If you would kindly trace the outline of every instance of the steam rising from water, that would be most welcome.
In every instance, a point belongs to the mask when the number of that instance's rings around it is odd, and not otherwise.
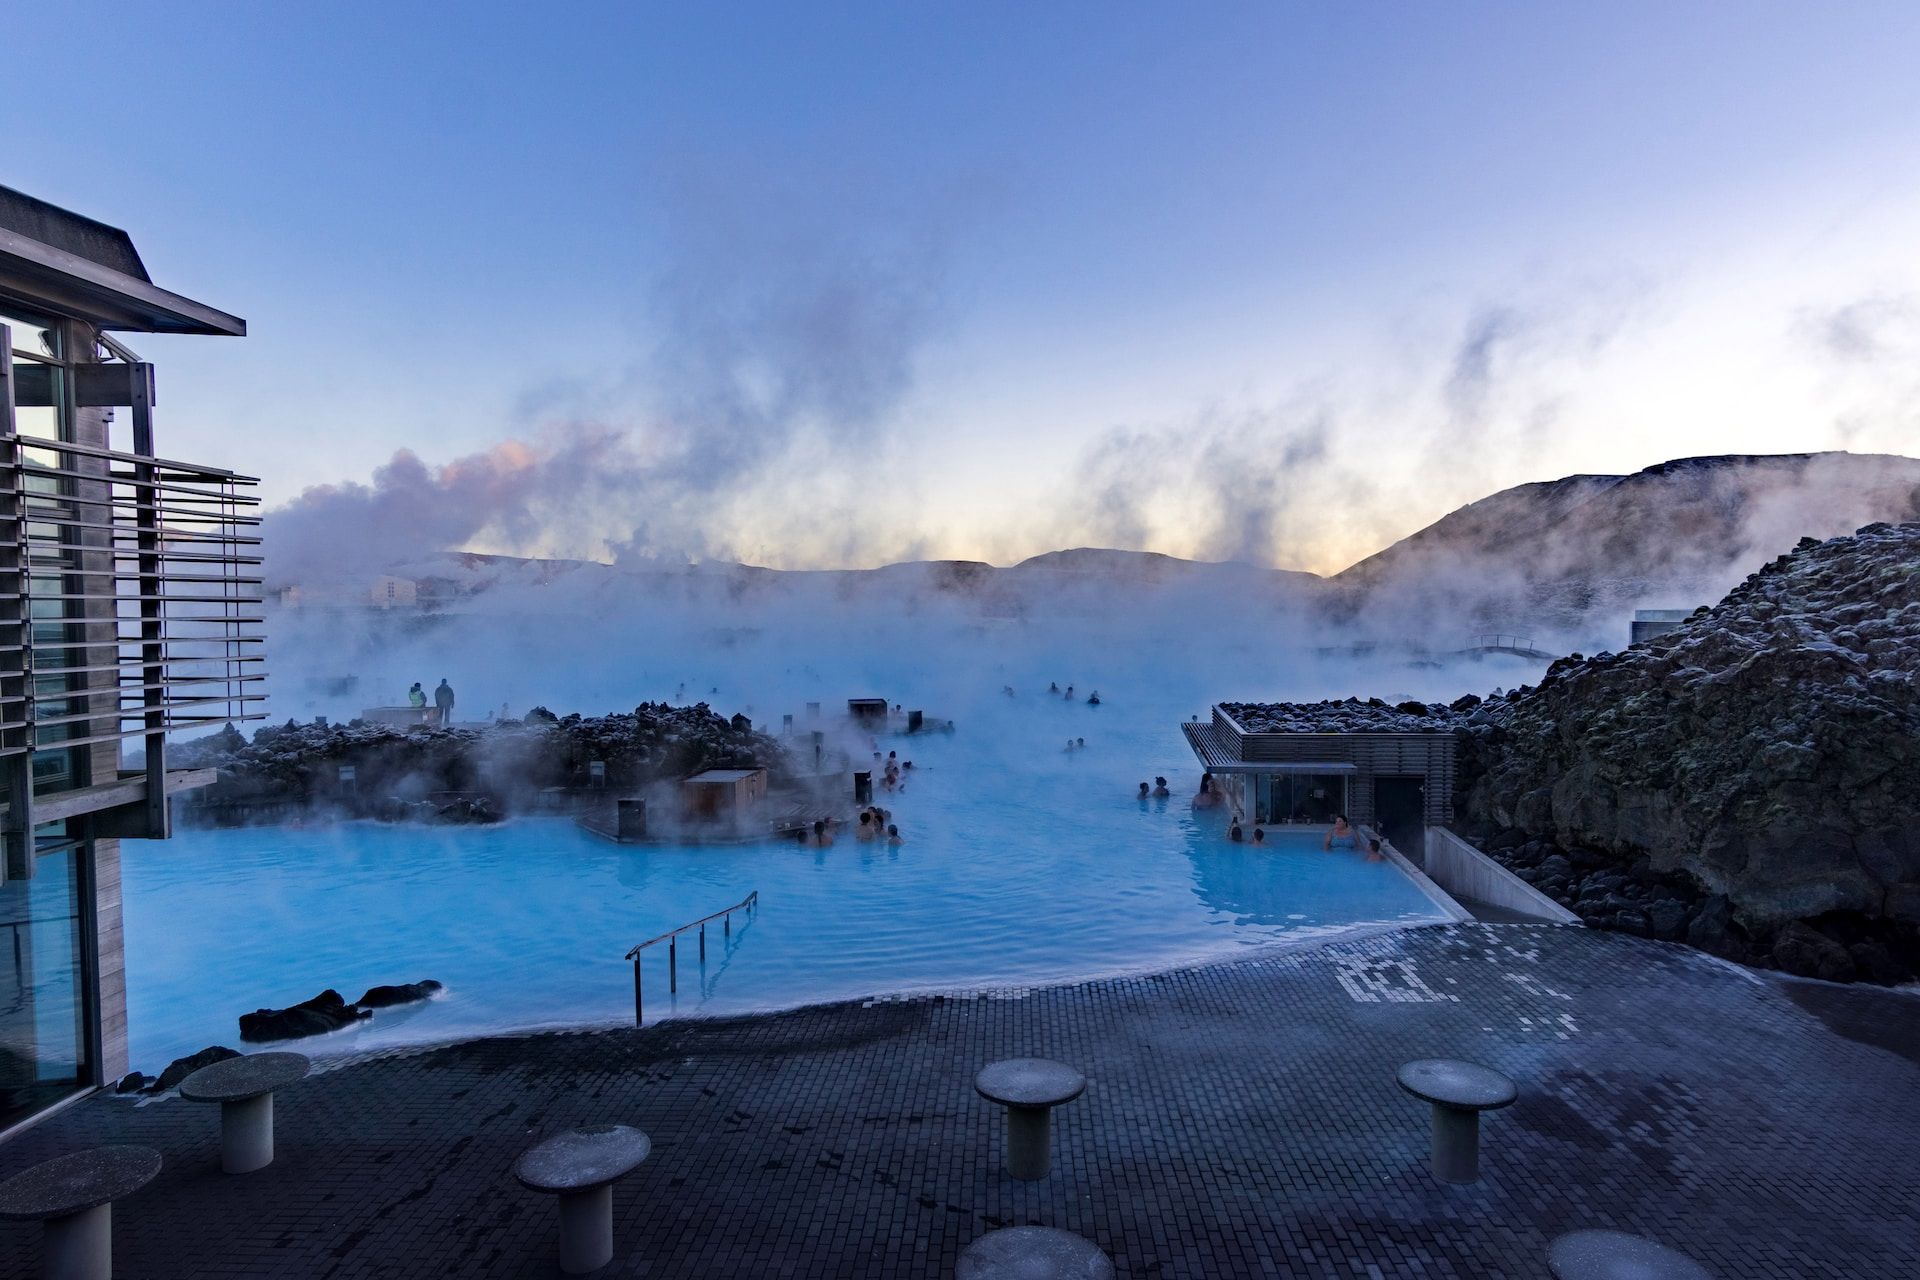
[[[887,432],[913,391],[920,354],[948,318],[940,219],[903,218],[907,231],[849,226],[845,207],[819,208],[817,193],[775,180],[754,190],[684,177],[670,187],[666,267],[642,294],[661,339],[630,364],[590,379],[546,380],[529,389],[518,408],[523,430],[490,449],[435,466],[402,448],[364,484],[349,481],[311,487],[269,519],[270,573],[274,586],[379,572],[451,549],[643,562],[752,556],[769,542],[828,563],[856,559],[883,537],[892,548],[911,540],[875,526],[873,472],[885,461]]]
[[[713,688],[759,709],[906,683],[954,700],[1075,670],[1087,685],[1186,681],[1211,697],[1409,692],[1420,667],[1483,630],[1520,631],[1550,650],[1619,648],[1632,606],[1704,604],[1803,535],[1823,537],[1910,512],[1920,464],[1847,458],[1712,470],[1649,483],[1593,476],[1517,489],[1480,503],[1334,584],[1265,567],[1336,555],[1331,567],[1358,560],[1479,476],[1549,452],[1568,397],[1647,312],[1648,286],[1631,276],[1520,290],[1447,313],[1402,337],[1399,364],[1361,386],[1309,377],[1267,403],[1206,406],[1184,419],[1120,424],[1088,446],[1052,502],[1027,512],[1002,543],[1171,547],[1221,564],[1196,565],[1129,555],[1083,556],[1004,570],[922,563],[865,573],[773,574],[726,562],[765,554],[784,563],[867,564],[921,553],[931,540],[898,481],[890,439],[914,410],[922,356],[953,320],[941,219],[892,216],[884,227],[848,228],[845,200],[824,211],[799,187],[742,191],[733,182],[675,187],[666,267],[642,296],[666,337],[624,369],[529,391],[517,438],[437,466],[403,449],[366,482],[316,486],[267,518],[269,584],[364,596],[376,572],[415,578],[439,604],[427,617],[371,616],[362,610],[287,610],[274,620],[275,715],[346,714],[445,674],[467,693],[466,714],[534,704],[596,712]],[[1880,294],[1802,316],[1802,343],[1847,376],[1897,357],[1914,339],[1910,298]],[[462,562],[445,554],[458,548],[603,562],[526,568]],[[1368,669],[1347,671],[1320,653],[1381,646]],[[347,676],[361,681],[350,695],[319,692]]]

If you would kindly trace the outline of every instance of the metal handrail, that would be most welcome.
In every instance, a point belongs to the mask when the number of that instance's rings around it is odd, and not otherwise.
[[[150,465],[166,470],[207,476],[212,481],[251,484],[259,483],[258,477],[245,476],[225,469],[203,464],[181,462],[140,453],[115,450],[110,448],[16,433],[17,440],[21,447],[66,452],[105,460]]]
[[[758,890],[749,893],[742,901],[640,943],[630,949],[625,958],[632,961],[634,970],[635,1027],[643,1025],[642,977],[641,958],[643,950],[664,941],[669,944],[669,971],[670,993],[677,993],[677,938],[681,933],[699,929],[699,959],[704,964],[706,953],[706,925],[716,919],[722,920],[725,937],[731,937],[731,914],[741,912],[750,918],[757,908]]]
[[[150,761],[168,733],[219,722],[262,720],[263,586],[258,548],[259,499],[239,490],[256,482],[232,471],[159,457],[140,444],[132,451],[21,435],[0,423],[0,595],[15,604],[0,623],[0,651],[19,657],[30,678],[0,696],[0,757],[14,758],[38,750],[147,738]],[[33,681],[39,675],[86,683],[49,697]],[[151,439],[143,406],[135,403],[134,440]]]

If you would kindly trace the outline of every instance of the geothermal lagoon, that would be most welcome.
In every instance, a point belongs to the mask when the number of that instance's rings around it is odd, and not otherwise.
[[[630,946],[759,892],[761,906],[751,922],[736,914],[731,943],[712,925],[704,970],[693,934],[680,942],[678,993],[669,995],[664,944],[645,953],[646,1018],[733,1014],[896,993],[1032,986],[1216,960],[1364,926],[1440,921],[1442,910],[1392,863],[1319,850],[1319,834],[1273,832],[1265,849],[1226,840],[1224,814],[1189,809],[1199,772],[1178,727],[1207,703],[1163,690],[1148,704],[1109,688],[1098,708],[1048,695],[1044,679],[1007,698],[996,692],[969,700],[954,733],[878,739],[915,765],[904,791],[875,797],[893,811],[906,843],[860,842],[847,830],[827,849],[772,842],[737,846],[614,845],[561,818],[518,818],[493,827],[350,823],[178,830],[172,842],[123,845],[131,1062],[148,1072],[209,1044],[236,1044],[240,1013],[292,1004],[331,986],[351,1001],[371,985],[437,979],[447,989],[433,1001],[383,1011],[350,1029],[297,1042],[303,1052],[325,1054],[558,1026],[632,1022]],[[1166,775],[1173,797],[1139,802],[1137,785]]]

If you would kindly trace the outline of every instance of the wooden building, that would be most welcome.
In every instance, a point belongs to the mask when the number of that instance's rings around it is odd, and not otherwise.
[[[768,771],[763,768],[745,769],[709,769],[688,777],[681,784],[683,811],[688,819],[730,821],[747,817],[765,800],[768,787]]]

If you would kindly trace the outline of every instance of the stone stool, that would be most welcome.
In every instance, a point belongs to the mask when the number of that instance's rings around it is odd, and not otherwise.
[[[1398,1072],[1398,1083],[1404,1090],[1432,1104],[1431,1168],[1435,1177],[1444,1183],[1465,1184],[1478,1181],[1479,1112],[1511,1105],[1518,1096],[1513,1080],[1488,1068],[1459,1060],[1429,1059],[1406,1063]]]
[[[111,1280],[111,1202],[140,1189],[155,1177],[163,1166],[160,1152],[140,1145],[111,1145],[56,1158],[33,1167],[0,1184],[0,1218],[44,1221],[44,1274],[48,1280]]]
[[[977,1239],[961,1253],[955,1273],[958,1280],[1112,1280],[1116,1272],[1110,1260],[1095,1244],[1073,1233],[1051,1227],[1023,1226],[993,1231]]]
[[[993,1063],[982,1069],[976,1079],[976,1091],[982,1096],[1007,1108],[1007,1173],[1015,1179],[1030,1181],[1044,1179],[1050,1171],[1050,1114],[1052,1107],[1072,1101],[1084,1092],[1087,1081],[1081,1073],[1064,1064],[1044,1059],[1013,1059]]]
[[[267,1052],[226,1059],[196,1070],[179,1084],[180,1096],[194,1102],[220,1103],[222,1127],[222,1169],[229,1174],[249,1173],[268,1166],[274,1157],[273,1092],[305,1077],[311,1066],[307,1056],[288,1052]]]
[[[1712,1280],[1711,1273],[1688,1256],[1645,1238],[1609,1230],[1586,1230],[1563,1234],[1550,1244],[1549,1262],[1553,1275],[1560,1280]]]
[[[523,1154],[514,1166],[515,1177],[528,1189],[558,1196],[559,1224],[559,1266],[569,1275],[585,1274],[606,1265],[612,1258],[612,1183],[639,1165],[650,1152],[650,1139],[638,1129],[621,1125],[598,1125],[574,1129],[544,1141]]]

